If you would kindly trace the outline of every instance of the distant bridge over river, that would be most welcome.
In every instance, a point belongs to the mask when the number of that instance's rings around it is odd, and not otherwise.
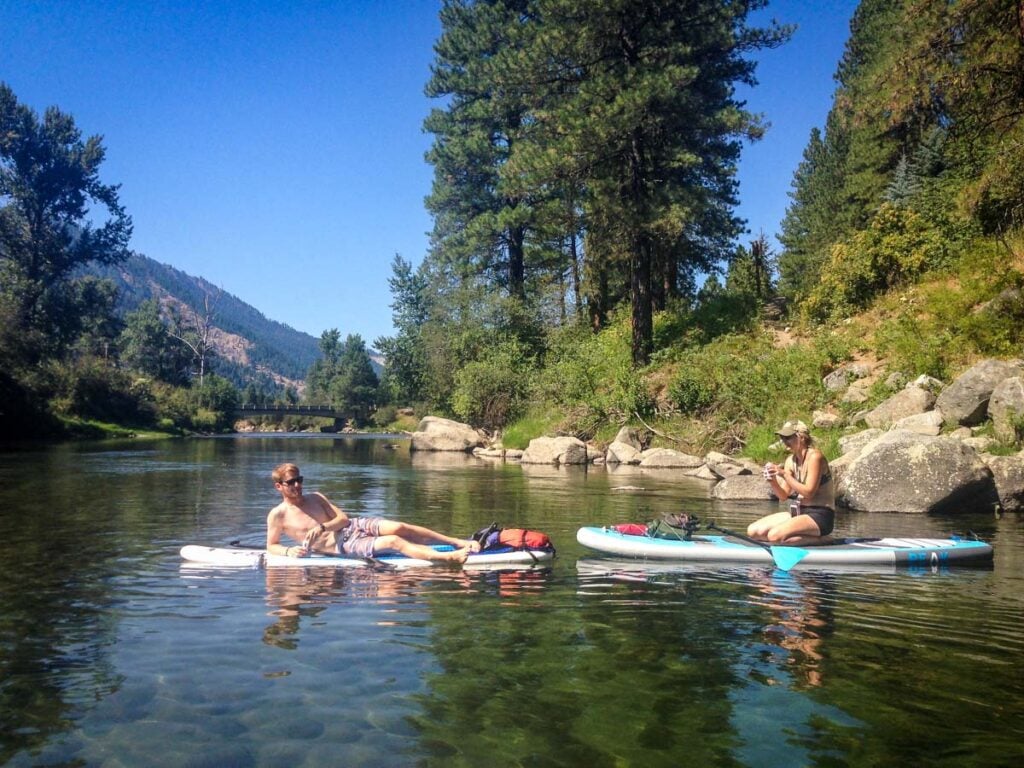
[[[240,406],[234,410],[234,415],[240,418],[256,415],[266,415],[281,418],[288,416],[309,416],[333,419],[336,428],[343,428],[346,422],[364,414],[357,414],[356,409],[350,408],[343,409],[332,405],[302,404],[276,404],[260,405],[249,404]]]

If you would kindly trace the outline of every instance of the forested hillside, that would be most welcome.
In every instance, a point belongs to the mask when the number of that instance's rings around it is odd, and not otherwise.
[[[246,343],[217,348],[218,358],[215,368],[241,387],[254,380],[264,385],[270,391],[281,388],[280,377],[295,381],[303,380],[313,363],[320,355],[317,339],[266,317],[254,308],[222,289],[212,285],[200,277],[193,277],[173,267],[159,263],[140,254],[131,253],[124,262],[116,266],[91,266],[88,271],[100,277],[112,279],[118,287],[118,311],[122,316],[137,309],[144,301],[172,299],[199,312],[205,311],[205,302],[210,298],[214,325],[222,331],[240,338]],[[276,374],[278,381],[274,382],[268,374]]]

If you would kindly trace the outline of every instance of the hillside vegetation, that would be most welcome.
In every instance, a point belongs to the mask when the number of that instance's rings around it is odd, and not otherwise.
[[[386,381],[395,400],[418,402],[421,411],[447,413],[501,433],[510,448],[547,431],[607,441],[623,423],[648,424],[670,444],[763,452],[774,423],[820,409],[851,410],[828,395],[821,378],[845,361],[864,359],[881,381],[891,372],[948,379],[976,357],[1022,354],[1022,228],[1024,218],[1024,48],[1017,3],[1006,0],[864,0],[853,17],[831,110],[811,136],[794,179],[777,255],[763,235],[738,247],[739,223],[730,217],[740,142],[761,136],[760,120],[730,98],[732,83],[754,81],[750,51],[784,43],[789,29],[747,27],[748,4],[601,2],[581,10],[557,0],[520,3],[445,3],[430,93],[447,100],[426,122],[434,137],[433,248],[418,269],[396,257],[392,280],[396,336],[376,342],[390,360]],[[709,22],[697,29],[685,22],[696,13]]]

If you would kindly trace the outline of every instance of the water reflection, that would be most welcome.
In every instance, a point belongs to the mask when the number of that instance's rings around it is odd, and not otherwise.
[[[977,530],[996,541],[996,564],[991,570],[793,572],[787,576],[764,567],[721,569],[607,561],[584,552],[574,541],[577,526],[652,519],[682,508],[736,529],[762,510],[708,500],[705,489],[664,473],[519,467],[459,457],[434,469],[407,452],[352,438],[248,437],[135,445],[59,447],[1,456],[0,460],[0,650],[0,762],[9,765],[272,765],[473,766],[552,765],[623,766],[847,764],[897,765],[934,757],[933,764],[1013,765],[1024,736],[1024,639],[1020,632],[1024,571],[1024,518],[953,520],[915,516],[843,516],[844,531],[917,535]],[[262,542],[266,511],[276,503],[269,470],[286,459],[299,462],[320,489],[354,513],[379,514],[467,534],[491,522],[544,530],[560,548],[551,568],[494,572],[436,568],[399,573],[299,568],[196,572],[182,568],[176,551],[184,543]]]
[[[780,668],[787,671],[798,687],[816,687],[822,684],[823,643],[834,632],[834,596],[837,588],[834,575],[820,572],[813,574],[787,572],[776,569],[764,573],[752,572],[752,582],[757,591],[751,598],[752,603],[768,609],[774,619],[762,629],[764,641],[779,649],[778,660]],[[767,684],[777,684],[780,680],[770,677],[762,681]]]
[[[538,566],[507,566],[459,569],[440,567],[411,569],[398,571],[370,568],[274,567],[265,570],[266,601],[272,621],[263,631],[263,642],[284,650],[297,650],[301,641],[303,621],[317,620],[330,605],[355,602],[376,604],[384,609],[377,622],[377,626],[398,626],[405,619],[392,615],[401,604],[415,602],[424,591],[433,596],[462,592],[502,598],[509,606],[544,589],[551,577],[551,568]]]

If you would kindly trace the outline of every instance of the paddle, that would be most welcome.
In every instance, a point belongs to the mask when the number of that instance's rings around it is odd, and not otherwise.
[[[377,570],[384,570],[391,571],[398,570],[396,566],[375,558],[352,555],[341,555],[337,556],[361,561]],[[229,545],[236,548],[256,550],[265,550],[265,546],[245,544],[238,540],[232,540]]]
[[[762,547],[770,553],[777,567],[784,571],[788,571],[800,562],[809,554],[808,550],[786,545],[771,545],[740,533],[719,527],[712,521],[707,524],[707,528],[737,538],[744,540]]]

